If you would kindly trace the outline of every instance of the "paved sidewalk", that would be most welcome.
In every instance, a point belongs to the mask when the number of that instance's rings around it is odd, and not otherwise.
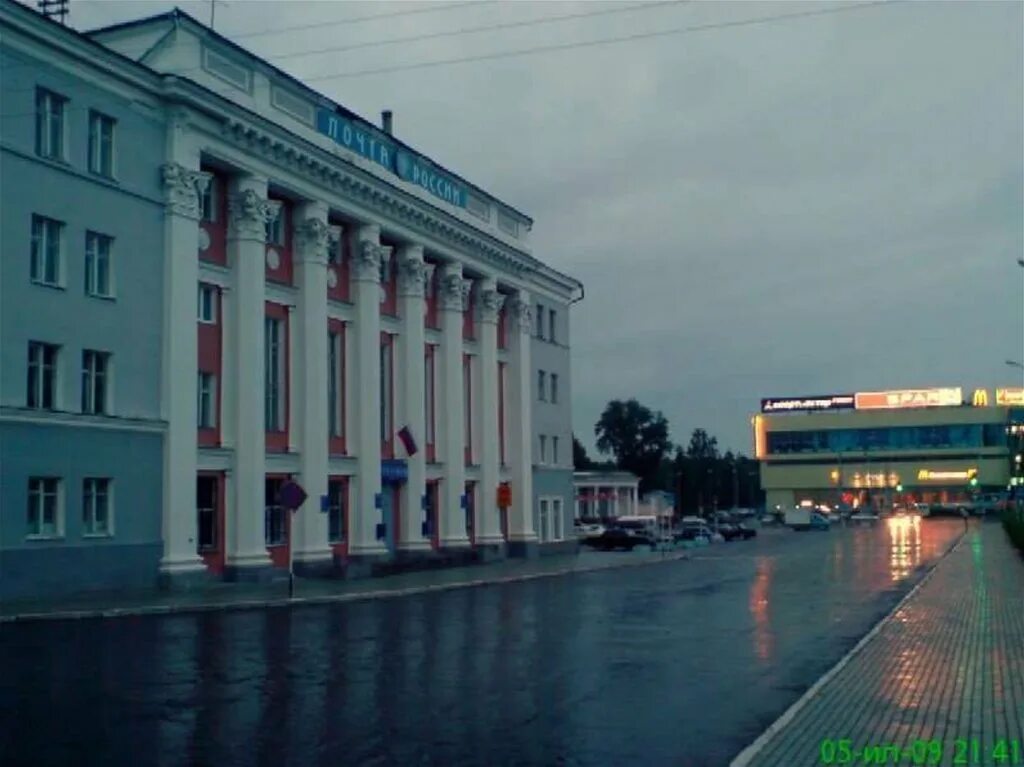
[[[1009,543],[1001,525],[992,522],[975,524],[958,545],[883,623],[732,763],[733,767],[811,767],[824,764],[929,765],[1024,765],[1024,563]]]
[[[349,581],[330,579],[296,579],[293,599],[289,599],[287,580],[266,584],[213,584],[208,587],[189,591],[156,591],[95,595],[51,601],[8,601],[0,603],[0,624],[18,621],[108,617],[233,609],[250,609],[397,597],[426,592],[521,581],[585,572],[674,561],[689,558],[682,550],[662,552],[645,551],[597,553],[584,549],[577,555],[561,555],[529,560],[510,559],[488,564],[423,571]]]

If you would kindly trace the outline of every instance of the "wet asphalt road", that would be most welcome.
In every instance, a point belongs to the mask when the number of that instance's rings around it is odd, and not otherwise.
[[[0,765],[402,765],[725,765],[867,632],[964,528],[959,520],[924,520],[916,527],[908,524],[821,532],[764,531],[758,539],[697,549],[687,561],[371,602],[292,609],[8,625],[0,628]]]

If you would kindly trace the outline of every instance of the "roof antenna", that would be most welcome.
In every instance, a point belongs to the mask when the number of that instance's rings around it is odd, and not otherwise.
[[[226,0],[210,0],[210,26],[211,30],[214,29],[215,19],[215,12],[217,3],[225,3],[226,5]]]
[[[68,4],[70,0],[37,0],[37,8],[42,15],[48,18],[59,17],[59,23],[66,26],[66,19],[69,13]]]

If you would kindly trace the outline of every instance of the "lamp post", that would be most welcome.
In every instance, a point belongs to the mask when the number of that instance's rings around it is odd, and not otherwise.
[[[1007,366],[1024,370],[1024,363],[1019,361],[1009,360],[1004,361]]]

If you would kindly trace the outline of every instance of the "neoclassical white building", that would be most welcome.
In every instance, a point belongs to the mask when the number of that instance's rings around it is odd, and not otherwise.
[[[163,434],[160,574],[168,581],[212,574],[231,579],[263,578],[294,563],[297,572],[366,573],[434,559],[459,561],[573,548],[568,307],[582,296],[582,285],[530,255],[531,219],[425,157],[394,137],[387,112],[381,126],[372,125],[182,13],[174,12],[81,35],[40,18],[36,32],[51,37],[56,68],[85,67],[91,80],[132,104],[132,113],[162,128],[163,143],[143,145],[119,127],[110,129],[115,160],[127,165],[142,159],[153,165],[163,191],[159,288],[160,354],[150,357],[160,370],[159,427]],[[285,508],[294,482],[308,497],[294,513]],[[71,80],[63,93],[51,84],[58,106],[79,100]],[[4,22],[33,24],[22,8]],[[118,514],[130,501],[118,494]]]

